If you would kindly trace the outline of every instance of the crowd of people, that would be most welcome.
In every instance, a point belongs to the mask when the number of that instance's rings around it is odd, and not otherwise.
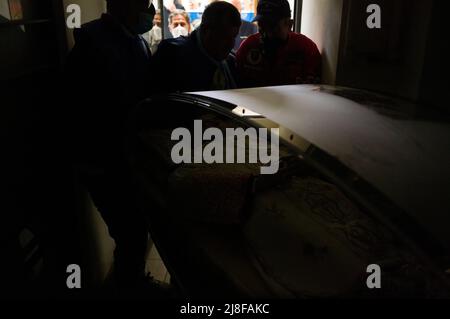
[[[141,100],[153,94],[176,92],[218,90],[260,86],[311,83],[320,83],[321,65],[321,55],[316,45],[305,36],[292,31],[291,9],[287,0],[259,0],[256,15],[252,22],[242,20],[238,0],[213,1],[204,10],[200,25],[195,28],[184,8],[176,1],[168,8],[164,5],[163,20],[149,0],[107,0],[107,12],[99,19],[91,22],[74,31],[76,43],[68,58],[66,72],[74,95],[70,112],[71,122],[76,124],[70,130],[72,138],[71,151],[74,155],[70,157],[80,169],[80,176],[107,225],[116,243],[114,268],[118,282],[125,286],[133,285],[144,278],[146,244],[148,232],[141,212],[134,204],[135,186],[128,168],[125,147],[121,147],[125,135],[126,119],[131,109]]]
[[[194,27],[187,12],[176,2],[171,11],[165,7],[168,14],[167,20],[169,33],[163,38],[161,30],[161,12],[157,10],[153,22],[153,27],[144,37],[148,42],[152,53],[155,70],[191,75],[196,75],[194,78],[190,76],[166,81],[160,77],[154,86],[164,91],[188,91],[290,84],[317,83],[320,81],[321,65],[321,55],[315,43],[302,34],[292,32],[293,23],[290,6],[287,0],[281,1],[264,0],[258,3],[257,13],[252,22],[241,19],[241,0],[225,0],[229,5],[223,5],[217,14],[211,19],[211,13],[204,17],[198,27]],[[204,46],[222,45],[224,51],[228,51],[225,57],[215,56]],[[229,41],[233,37],[233,46],[216,43]],[[223,15],[226,19],[221,22]],[[163,51],[157,54],[158,49]]]

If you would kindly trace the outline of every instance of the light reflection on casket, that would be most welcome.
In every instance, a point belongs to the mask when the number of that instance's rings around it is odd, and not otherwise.
[[[142,144],[136,164],[137,174],[146,191],[143,197],[148,205],[152,235],[172,275],[189,294],[197,296],[304,297],[378,295],[366,287],[366,266],[377,263],[385,270],[383,295],[446,296],[445,278],[447,246],[445,229],[449,222],[438,212],[449,208],[448,199],[440,196],[450,186],[448,167],[437,165],[449,159],[450,140],[441,138],[450,135],[448,123],[413,119],[393,101],[359,91],[324,87],[302,86],[283,87],[209,92],[171,95],[168,99],[148,101],[141,106],[138,124]],[[247,192],[259,171],[256,164],[174,164],[170,157],[172,129],[179,127],[191,127],[194,119],[202,119],[205,127],[278,127],[283,144],[280,150],[281,160],[286,159],[288,173],[261,179],[268,180],[267,186],[253,194]],[[151,123],[151,110],[158,107],[158,124]],[[363,100],[362,104],[354,102],[356,96]],[[346,99],[333,94],[346,95]],[[426,184],[426,189],[416,190]],[[427,176],[418,176],[418,171]],[[430,208],[436,209],[427,215]]]

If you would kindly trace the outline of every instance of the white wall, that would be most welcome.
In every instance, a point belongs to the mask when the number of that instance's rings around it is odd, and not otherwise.
[[[64,7],[66,20],[68,15],[66,11],[67,5],[74,4],[78,4],[81,9],[81,23],[83,24],[99,18],[103,12],[106,12],[106,0],[63,0]],[[73,47],[74,43],[73,34],[73,30],[67,28],[66,30],[68,45],[69,51]]]
[[[115,243],[109,234],[108,228],[101,216],[94,205],[91,198],[86,191],[83,191],[84,198],[86,199],[84,207],[83,222],[83,242],[82,240],[84,251],[87,252],[84,257],[88,258],[88,263],[89,267],[87,277],[89,281],[89,285],[94,287],[102,285],[112,269],[114,254]]]
[[[9,9],[8,0],[0,0],[0,15],[4,17],[9,20],[10,20],[10,14]]]
[[[378,0],[381,9],[382,19],[381,29],[368,29],[365,23],[367,17],[366,6],[369,0],[360,1],[348,1],[348,10],[345,14],[345,23],[342,27],[341,42],[337,80],[339,85],[365,89],[417,101],[423,83],[422,74],[424,67],[433,62],[433,58],[424,59],[430,35],[429,28],[432,11],[438,1]]]
[[[343,0],[303,0],[301,33],[305,35],[314,41],[318,47],[322,55],[322,83],[335,85],[339,50],[339,44],[341,29],[341,23],[343,4]]]

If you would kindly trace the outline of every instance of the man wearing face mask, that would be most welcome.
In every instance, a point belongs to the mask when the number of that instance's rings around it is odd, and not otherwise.
[[[169,19],[169,28],[171,33],[174,38],[176,38],[180,36],[187,36],[190,34],[191,30],[190,20],[188,15],[185,11],[180,9],[176,9],[173,13],[170,14]]]
[[[235,58],[229,54],[234,47],[235,39],[239,31],[241,20],[240,14],[234,6],[224,1],[218,1],[212,3],[205,8],[200,26],[187,37],[180,37],[172,39],[163,40],[159,46],[157,52],[154,56],[154,69],[156,73],[167,75],[158,79],[154,85],[164,92],[214,90],[235,88],[236,84],[234,74]],[[185,76],[172,77],[173,74],[182,74]]]
[[[157,9],[153,21],[153,26],[151,30],[147,33],[142,36],[145,38],[149,45],[152,54],[154,54],[156,51],[159,44],[162,40],[161,18],[161,14],[159,9]]]
[[[251,36],[241,44],[236,56],[239,86],[244,87],[270,86],[296,84],[319,83],[321,75],[321,55],[315,43],[305,36],[291,31],[293,23],[289,4],[287,0],[259,0],[257,8],[257,14],[254,20],[258,22],[259,33]]]
[[[148,230],[145,219],[136,202],[136,189],[129,164],[126,122],[131,109],[148,93],[147,81],[150,76],[150,50],[141,35],[151,29],[155,10],[149,0],[107,0],[107,13],[102,15],[100,19],[91,22],[74,31],[76,43],[68,58],[66,70],[66,74],[71,92],[71,107],[68,111],[67,124],[70,146],[69,155],[82,183],[86,188],[108,227],[109,233],[115,241],[116,247],[114,253],[114,277],[120,290],[126,294],[140,291],[150,286],[145,274],[145,257],[148,238]]]

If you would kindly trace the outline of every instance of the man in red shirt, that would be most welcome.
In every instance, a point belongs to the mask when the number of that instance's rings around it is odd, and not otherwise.
[[[254,21],[258,21],[259,33],[252,35],[242,43],[236,55],[237,69],[239,87],[271,86],[280,85],[314,83],[319,83],[321,74],[321,55],[315,43],[304,35],[292,32],[293,21],[291,18],[290,7],[287,0],[260,0],[257,7],[257,14]]]

